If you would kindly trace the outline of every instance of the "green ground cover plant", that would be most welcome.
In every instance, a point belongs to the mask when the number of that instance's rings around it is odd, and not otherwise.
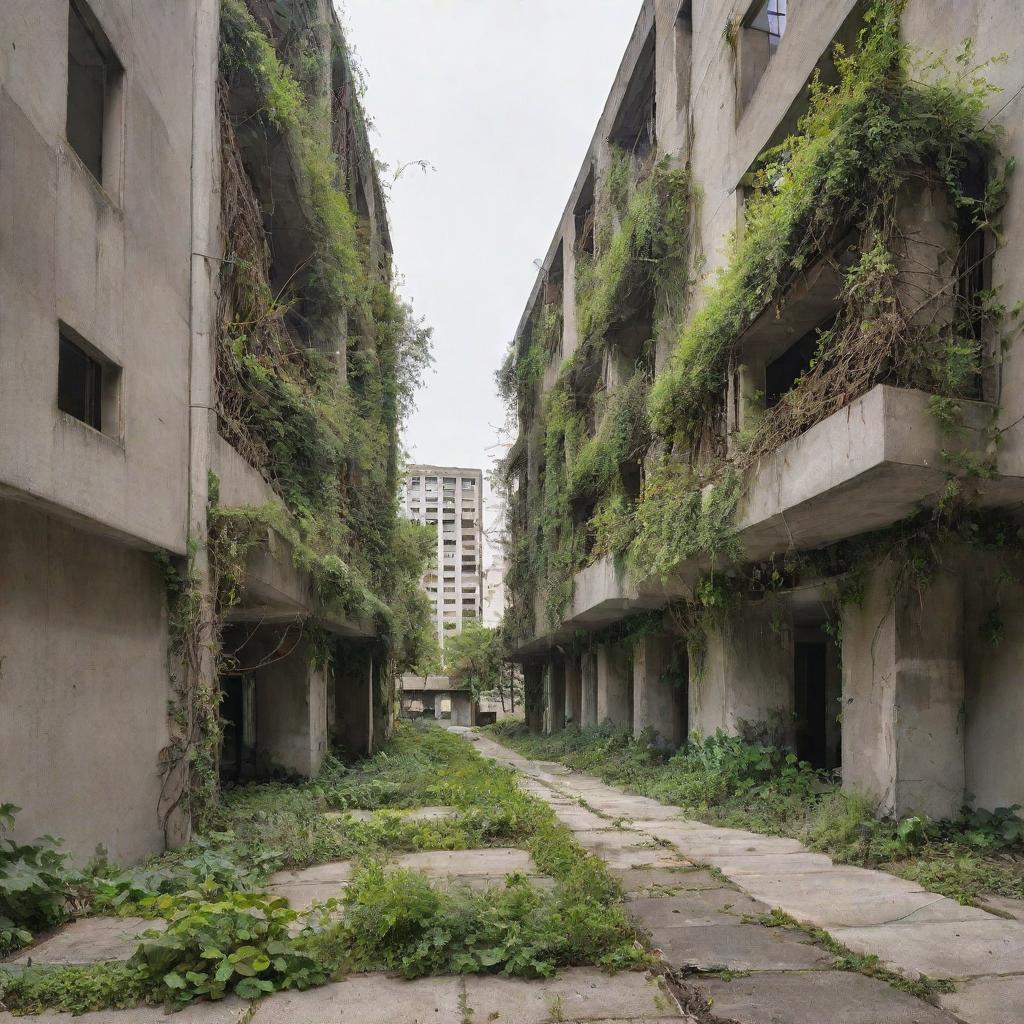
[[[1012,808],[986,813],[967,809],[958,821],[935,822],[918,816],[895,821],[878,818],[872,803],[860,794],[843,792],[832,774],[816,770],[786,750],[719,733],[709,738],[694,736],[676,753],[667,753],[645,735],[637,739],[607,725],[567,729],[551,736],[531,735],[521,723],[501,723],[486,730],[528,757],[560,761],[577,770],[595,773],[604,780],[682,808],[687,815],[711,823],[795,838],[840,862],[882,868],[966,904],[974,904],[988,893],[1024,900],[1024,847],[1017,833],[1021,820]]]
[[[102,913],[130,913],[167,921],[166,930],[148,932],[127,964],[31,969],[17,976],[0,972],[0,1003],[19,1013],[47,1008],[75,1012],[147,1002],[177,1006],[234,993],[246,999],[289,988],[306,988],[351,970],[394,969],[409,977],[435,973],[499,972],[522,976],[547,976],[563,965],[594,964],[624,969],[647,961],[619,903],[621,891],[600,860],[582,850],[546,805],[520,790],[513,772],[480,757],[468,742],[434,726],[400,726],[388,745],[371,758],[351,768],[330,757],[318,777],[308,781],[253,784],[230,789],[210,815],[215,830],[136,869],[119,869],[98,861],[77,876],[83,906]],[[519,875],[480,893],[444,889],[412,871],[384,870],[388,857],[403,850],[475,848],[488,845],[519,846],[529,850],[540,871],[554,879],[552,889],[536,887]],[[338,858],[354,861],[353,880],[339,899],[300,914],[264,891],[269,873],[281,867],[301,867]],[[452,819],[413,821],[401,812],[425,804],[442,804],[456,810]],[[377,811],[367,822],[327,814],[354,809]]]

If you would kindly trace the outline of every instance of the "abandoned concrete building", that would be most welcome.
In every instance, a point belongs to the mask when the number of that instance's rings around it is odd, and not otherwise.
[[[368,752],[390,729],[395,662],[383,635],[387,604],[401,587],[384,549],[397,533],[397,413],[394,407],[394,335],[408,326],[390,287],[390,242],[383,200],[341,29],[329,0],[198,0],[138,5],[126,0],[12,1],[0,6],[0,362],[0,794],[20,807],[16,835],[58,834],[81,857],[103,844],[113,859],[131,861],[187,836],[204,789],[269,762],[305,776],[316,772],[333,738],[349,754]]]
[[[1004,172],[1021,156],[1022,64],[997,58],[1024,46],[1024,25],[1011,2],[804,3],[781,0],[646,0],[516,334],[501,380],[518,419],[519,437],[505,461],[511,536],[508,620],[527,681],[527,719],[534,730],[609,722],[675,747],[692,731],[737,733],[787,745],[816,767],[841,770],[844,786],[870,794],[884,813],[955,816],[965,801],[987,807],[1024,803],[1024,767],[1017,742],[1024,725],[1024,605],[1017,526],[1024,488],[1024,352],[1014,310],[1024,297],[1020,234],[1024,183]],[[914,119],[940,91],[965,117],[954,130]],[[927,53],[949,53],[950,71],[907,63]],[[955,351],[964,360],[959,373],[935,369]],[[884,146],[871,150],[875,129],[887,134]]]
[[[481,620],[483,611],[483,551],[482,526],[483,504],[483,473],[477,469],[412,464],[407,466],[400,500],[403,514],[409,520],[434,527],[437,532],[436,561],[428,566],[421,583],[432,604],[437,636],[441,643],[447,631],[461,632],[464,621],[471,619]]]

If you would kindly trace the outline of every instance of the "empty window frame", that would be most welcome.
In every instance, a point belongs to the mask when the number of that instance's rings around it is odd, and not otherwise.
[[[777,51],[786,30],[788,0],[757,0],[740,28],[738,43],[738,111],[742,113],[752,97],[771,60]]]
[[[574,208],[575,248],[577,255],[583,254],[593,256],[595,252],[595,228],[596,224],[595,201],[595,174],[592,167],[585,180]]]
[[[62,323],[59,327],[58,342],[57,406],[60,411],[77,419],[98,431],[117,437],[120,431],[118,401],[120,368],[102,357],[75,332]]]
[[[638,157],[644,157],[655,144],[656,95],[655,82],[655,33],[652,29],[641,50],[609,135],[609,142]]]
[[[68,142],[93,176],[110,192],[116,191],[116,174],[119,157],[120,111],[120,95],[123,69],[98,21],[81,0],[70,0],[68,24],[66,134]]]

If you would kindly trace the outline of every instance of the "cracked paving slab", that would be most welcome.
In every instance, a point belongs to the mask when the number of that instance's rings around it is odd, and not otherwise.
[[[176,1024],[247,1024],[251,1010],[249,1003],[235,998],[230,998],[214,1003],[199,1003],[186,1007],[169,1017],[161,1006],[145,1006],[127,1010],[113,1010],[87,1013],[76,1017],[66,1013],[46,1013],[29,1016],[19,1016],[0,1012],[0,1024],[79,1024],[167,1024],[172,1021]]]
[[[93,963],[126,960],[132,956],[138,946],[140,933],[148,929],[163,930],[167,924],[162,920],[151,920],[135,917],[95,917],[79,919],[63,926],[56,932],[1,963],[2,968],[23,967],[29,964],[42,965],[84,965]]]

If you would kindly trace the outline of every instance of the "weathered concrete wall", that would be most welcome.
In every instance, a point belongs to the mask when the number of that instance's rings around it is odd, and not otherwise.
[[[602,723],[607,722],[622,728],[632,728],[633,716],[633,695],[632,662],[629,650],[622,646],[608,643],[597,646],[597,720]]]
[[[709,736],[719,729],[735,734],[748,726],[758,726],[766,739],[788,746],[793,742],[793,671],[794,661],[793,632],[786,604],[766,601],[758,604],[746,604],[724,627],[708,631],[702,666],[691,665],[689,693],[689,727]]]
[[[860,605],[847,604],[843,610],[843,786],[868,793],[885,812],[899,816],[916,812],[939,818],[955,816],[964,800],[964,732],[961,718],[965,692],[963,664],[963,595],[961,581],[954,572],[941,572],[924,588],[909,587],[890,561],[871,571]]]
[[[68,3],[9,0],[0,6],[0,171],[0,250],[18,257],[4,259],[0,276],[0,342],[6,365],[0,380],[0,484],[90,519],[121,536],[184,554],[187,518],[191,237],[192,86],[195,0],[141,7],[128,0],[94,0],[90,5],[125,68],[108,125],[102,184],[95,179],[65,139]],[[117,398],[104,412],[103,434],[57,409],[58,321],[63,321],[122,371]]]
[[[675,639],[667,636],[644,636],[637,641],[633,656],[633,735],[638,736],[646,729],[653,729],[662,745],[676,749],[685,739],[685,723],[680,704],[685,707],[686,691],[680,688],[671,673]]]
[[[566,723],[574,725],[578,727],[581,723],[582,711],[582,682],[581,659],[579,655],[569,655],[565,661],[565,685],[564,718]]]
[[[300,775],[313,776],[318,772],[328,748],[328,681],[326,672],[312,666],[308,642],[301,640],[287,656],[274,660],[255,671],[256,725],[256,749],[272,761]]]
[[[168,638],[165,593],[161,574],[151,555],[81,531],[23,504],[0,499],[0,752],[0,794],[20,807],[15,836],[27,840],[46,832],[62,837],[80,860],[87,859],[101,843],[115,861],[132,862],[162,848],[164,836],[156,811],[160,791],[159,752],[167,744]]]
[[[554,659],[548,663],[545,675],[545,733],[550,734],[561,731],[565,728],[566,685],[566,663],[560,659]]]

